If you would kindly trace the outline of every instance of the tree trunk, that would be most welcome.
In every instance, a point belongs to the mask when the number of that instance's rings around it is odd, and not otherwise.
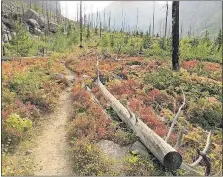
[[[167,32],[167,26],[168,12],[168,0],[166,3],[166,13],[165,26],[165,31],[164,38],[166,38]]]
[[[159,136],[155,133],[144,123],[131,112],[122,105],[105,87],[100,81],[99,76],[98,77],[98,85],[100,90],[105,98],[110,102],[113,109],[118,115],[121,120],[130,128],[134,131],[141,141],[165,167],[169,170],[175,170],[179,168],[181,166],[182,162],[182,156]]]
[[[82,47],[82,1],[80,1],[80,47]]]
[[[99,35],[101,39],[102,33],[102,24],[100,20],[100,28]]]
[[[155,33],[154,28],[154,20],[155,8],[155,2],[154,0],[153,7],[153,34],[152,35],[153,37]]]
[[[78,2],[77,4],[77,13],[76,17],[77,19],[77,24],[79,21],[79,13]]]
[[[50,30],[50,26],[49,23],[50,25],[49,15],[48,2],[47,0],[46,2],[46,9],[47,23],[47,33],[48,35]]]
[[[110,33],[110,29],[111,19],[111,12],[109,12],[108,25],[108,30]]]
[[[172,69],[175,71],[179,71],[179,1],[173,1],[172,8]]]

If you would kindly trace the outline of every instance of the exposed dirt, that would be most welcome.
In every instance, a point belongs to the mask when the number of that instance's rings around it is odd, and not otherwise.
[[[66,90],[62,92],[57,105],[54,112],[44,117],[41,122],[42,126],[40,135],[37,138],[36,142],[37,146],[34,148],[33,153],[35,160],[34,175],[70,175],[74,175],[72,171],[72,162],[69,154],[69,147],[66,136],[66,130],[68,125],[68,121],[71,110],[71,105],[70,92],[72,85],[66,89]],[[69,73],[69,80],[72,80],[74,76],[71,72],[67,72]]]

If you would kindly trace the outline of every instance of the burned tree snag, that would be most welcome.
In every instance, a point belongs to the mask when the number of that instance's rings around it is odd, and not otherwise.
[[[80,1],[80,46],[78,47],[82,48],[83,47],[82,44],[82,1]]]
[[[46,10],[47,24],[47,33],[48,35],[50,30],[50,26],[49,23],[50,25],[49,12],[48,5],[48,1],[46,1]]]
[[[165,31],[164,38],[166,38],[167,32],[167,26],[168,12],[168,0],[166,3],[166,13],[165,26]]]
[[[100,20],[100,28],[99,35],[101,39],[102,33],[102,22]]]
[[[153,3],[153,31],[152,36],[156,35],[155,34],[154,27],[154,20],[155,8],[155,0]]]
[[[111,12],[109,12],[108,25],[108,30],[110,33],[110,29],[111,19]]]
[[[179,1],[173,1],[172,6],[172,68],[174,71],[178,71],[179,69]]]

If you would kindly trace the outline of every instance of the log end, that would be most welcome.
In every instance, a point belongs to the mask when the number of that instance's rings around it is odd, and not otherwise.
[[[172,171],[170,170],[175,170],[179,168],[180,168],[180,167],[182,163],[182,157],[178,152],[174,151],[167,153],[164,157],[163,165],[169,170]]]

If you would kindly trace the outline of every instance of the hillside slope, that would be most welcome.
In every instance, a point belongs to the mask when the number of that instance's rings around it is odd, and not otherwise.
[[[181,1],[180,4],[180,22],[183,26],[183,35],[187,34],[191,26],[192,31],[196,35],[203,35],[206,29],[210,31],[210,34],[215,36],[218,32],[221,27],[222,29],[222,3],[219,1]],[[115,28],[121,29],[122,21],[122,9],[123,11],[123,16],[126,20],[126,29],[135,29],[137,22],[137,7],[138,9],[138,24],[139,28],[145,31],[149,29],[149,25],[152,24],[153,5],[153,1],[117,1],[112,3],[105,8],[105,12],[111,12],[112,21],[111,23],[111,27],[114,28],[114,18],[115,20]],[[155,5],[155,34],[160,33],[160,29],[162,29],[164,25],[165,19],[165,4],[160,3],[156,2]],[[168,32],[170,35],[171,17],[172,12],[171,8],[171,4],[170,3],[169,12]],[[163,32],[161,30],[161,35]],[[103,14],[103,11],[100,13]]]

